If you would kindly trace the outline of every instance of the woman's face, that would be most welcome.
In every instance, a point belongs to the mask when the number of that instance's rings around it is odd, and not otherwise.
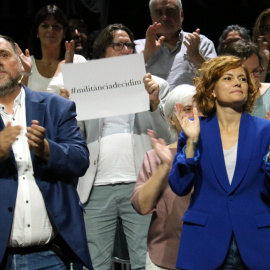
[[[259,89],[260,85],[260,75],[258,75],[258,72],[255,72],[263,69],[262,68],[260,65],[259,59],[257,55],[255,54],[253,54],[243,62],[243,65],[247,68],[250,73],[251,76],[255,83],[257,89]]]
[[[212,95],[215,97],[217,106],[239,108],[243,106],[246,102],[248,98],[248,86],[247,79],[245,71],[242,67],[240,67],[233,69],[229,70],[223,73],[219,80],[216,83]]]
[[[41,22],[38,28],[38,36],[42,45],[49,45],[56,44],[60,45],[61,42],[64,37],[64,33],[65,31],[63,27],[60,23],[55,20],[53,16],[48,16],[45,21]]]
[[[262,25],[262,29],[261,30],[265,40],[268,44],[269,49],[270,47],[270,16],[269,16],[265,18]]]
[[[232,32],[229,32],[226,38],[225,39],[224,41],[223,39],[223,44],[226,46],[231,43],[239,40],[242,39],[242,38],[239,33],[240,32],[234,31],[230,31]]]

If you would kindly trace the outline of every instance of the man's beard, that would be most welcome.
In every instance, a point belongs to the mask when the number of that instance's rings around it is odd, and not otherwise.
[[[19,88],[16,87],[20,84],[21,76],[23,75],[19,75],[15,78],[9,78],[11,79],[7,82],[3,84],[0,84],[0,96],[4,96],[9,95],[14,92]]]

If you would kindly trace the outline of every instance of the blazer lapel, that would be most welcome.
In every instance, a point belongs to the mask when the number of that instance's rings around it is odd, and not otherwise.
[[[38,93],[28,89],[25,86],[25,100],[26,118],[27,126],[31,126],[32,122],[32,120],[36,120],[39,121],[39,125],[43,127],[44,122],[46,103],[44,103],[44,97],[42,96]],[[33,160],[33,154],[31,151],[31,156]]]
[[[229,181],[226,169],[225,164],[222,145],[219,126],[216,114],[214,114],[214,115],[206,120],[205,125],[201,125],[201,135],[202,139],[206,144],[206,149],[203,150],[208,152],[209,153],[211,164],[217,180],[222,188],[227,192],[229,191],[230,187]]]
[[[12,147],[10,149],[10,155],[12,163],[16,169],[17,171],[17,166],[14,154]],[[5,127],[2,117],[0,115],[0,132],[2,132]]]
[[[230,189],[230,193],[232,193],[239,185],[242,181],[249,165],[250,160],[252,153],[253,148],[255,139],[255,127],[253,123],[252,118],[249,114],[245,113],[243,113],[241,119],[239,130],[239,137],[238,142],[237,157],[235,170]]]

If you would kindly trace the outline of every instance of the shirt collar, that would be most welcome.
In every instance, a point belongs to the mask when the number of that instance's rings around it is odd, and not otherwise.
[[[21,87],[21,90],[17,97],[16,97],[14,101],[13,109],[14,113],[16,111],[16,107],[19,106],[21,106],[23,103],[25,99],[25,92],[23,87]],[[3,113],[3,112],[6,113],[6,109],[5,105],[4,105],[0,103],[0,112]]]

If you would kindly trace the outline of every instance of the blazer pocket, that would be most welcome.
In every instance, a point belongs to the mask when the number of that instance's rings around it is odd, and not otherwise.
[[[263,214],[257,215],[255,216],[256,224],[258,229],[263,228],[270,227],[270,213],[266,213],[268,214]]]
[[[182,219],[182,221],[193,224],[201,226],[205,226],[207,222],[209,214],[192,210],[187,210],[184,215]]]

